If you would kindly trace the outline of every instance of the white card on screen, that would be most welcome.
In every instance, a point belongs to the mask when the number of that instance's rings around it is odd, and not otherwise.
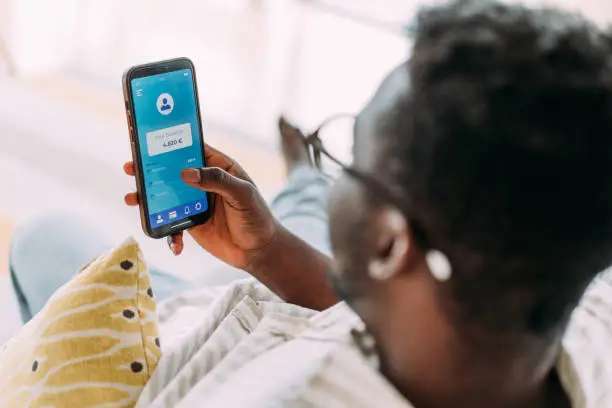
[[[175,126],[147,133],[146,135],[148,152],[149,156],[153,156],[181,149],[193,145],[193,140],[190,123],[186,123],[184,124]]]

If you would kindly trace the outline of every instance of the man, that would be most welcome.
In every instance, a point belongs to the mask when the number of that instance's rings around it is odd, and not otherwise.
[[[612,287],[596,275],[612,263],[612,38],[580,18],[551,10],[531,10],[521,6],[479,1],[455,1],[420,12],[411,60],[393,71],[356,121],[354,159],[331,193],[329,208],[333,261],[311,247],[275,220],[248,176],[230,158],[208,148],[210,168],[185,170],[182,178],[190,185],[216,193],[215,213],[212,221],[189,232],[203,248],[231,265],[242,268],[288,303],[283,303],[256,282],[237,283],[222,294],[207,289],[180,295],[159,305],[166,353],[141,399],[140,406],[357,407],[612,407],[612,368],[608,354],[612,338]],[[314,135],[306,139],[319,154],[328,154]],[[176,254],[183,249],[179,235],[171,243]],[[131,193],[125,200],[137,206],[137,197]],[[19,280],[19,266],[14,264],[14,273]]]

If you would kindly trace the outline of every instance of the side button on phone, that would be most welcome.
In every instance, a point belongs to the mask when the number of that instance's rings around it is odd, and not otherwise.
[[[127,112],[127,119],[128,123],[130,140],[133,141],[134,141],[135,138],[134,135],[133,118],[132,118],[130,110],[129,109],[125,112]]]

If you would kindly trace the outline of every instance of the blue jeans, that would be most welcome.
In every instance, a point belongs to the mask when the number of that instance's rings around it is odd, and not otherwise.
[[[24,322],[28,321],[43,308],[47,301],[55,291],[71,279],[82,266],[95,257],[112,247],[96,230],[77,220],[71,215],[54,215],[35,219],[18,229],[13,238],[10,251],[10,268],[12,281]],[[327,197],[330,185],[327,179],[316,170],[308,167],[299,167],[291,174],[285,187],[272,202],[271,207],[272,211],[285,227],[308,243],[326,254],[331,254],[328,238],[328,222],[326,210]],[[152,266],[150,270],[152,283],[159,301],[187,289],[194,289],[188,283]]]

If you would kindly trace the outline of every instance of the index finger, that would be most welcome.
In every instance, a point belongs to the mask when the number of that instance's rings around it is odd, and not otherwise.
[[[205,151],[206,167],[216,167],[220,168],[233,175],[239,178],[250,182],[254,184],[250,177],[248,175],[236,161],[227,155],[214,148],[207,144],[205,144]]]

